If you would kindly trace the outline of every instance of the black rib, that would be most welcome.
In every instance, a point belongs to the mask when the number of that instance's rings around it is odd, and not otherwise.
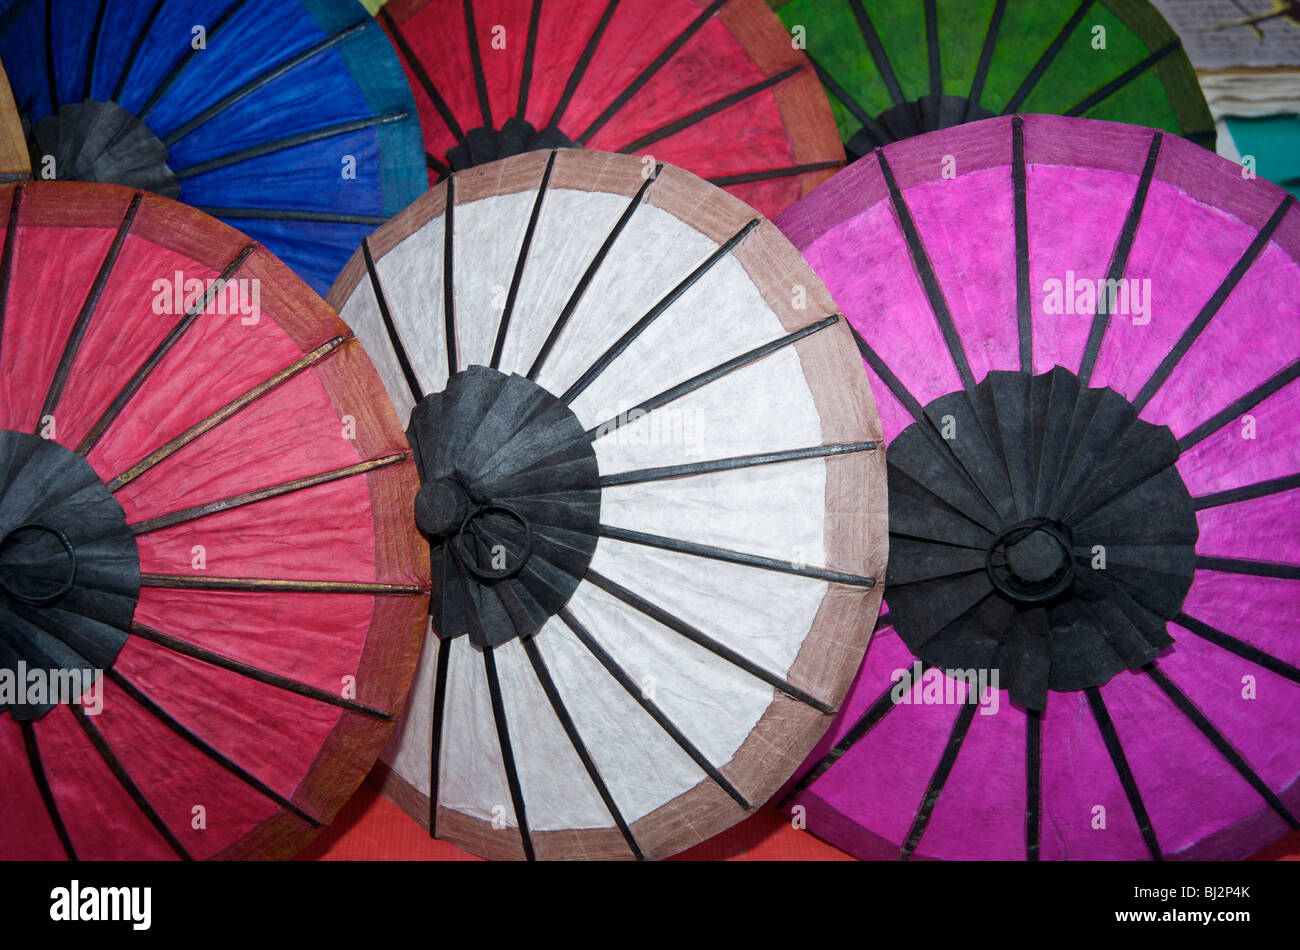
[[[291,209],[274,209],[247,207],[230,207],[196,206],[202,211],[211,216],[221,218],[297,221],[305,221],[340,224],[351,224],[374,227],[385,223],[388,219],[381,215],[365,215]]]
[[[440,639],[435,674],[435,686],[431,728],[429,815],[428,828],[431,839],[436,837],[437,809],[438,805],[442,736],[444,723],[450,655],[454,639]]]
[[[711,4],[705,8],[656,57],[601,113],[574,141],[583,146],[619,111],[628,103],[631,99],[717,12],[729,0],[712,0]]]
[[[13,188],[11,202],[3,248],[0,252],[0,342],[2,342],[12,268],[14,246],[17,234],[19,213],[23,194],[23,185],[18,185]]]
[[[85,81],[83,87],[83,100],[93,99],[93,81],[98,58],[99,44],[107,4],[107,0],[100,0],[97,10],[94,26],[92,28],[87,60]]]
[[[202,739],[168,713],[151,698],[132,683],[116,669],[111,668],[105,671],[105,675],[137,703],[176,734],[211,760],[272,801],[314,827],[321,827],[323,822],[271,788]]]
[[[496,667],[493,647],[488,645],[482,651],[494,721],[512,803],[520,833],[526,860],[533,861],[535,856],[527,823],[525,803],[512,749],[503,698]]]
[[[260,75],[203,110],[161,139],[163,144],[169,148],[191,132],[217,115],[296,67],[344,41],[367,27],[372,22],[369,18],[346,27],[326,37],[302,52]]]
[[[323,690],[215,653],[206,649],[133,621],[131,625],[130,633],[171,651],[265,684],[317,701],[378,720],[391,720],[392,714],[327,692]]]
[[[400,111],[348,121],[334,125],[307,131],[240,150],[189,166],[175,170],[174,175],[179,181],[264,156],[273,153],[375,126],[403,121],[409,117],[409,113]]]
[[[194,590],[242,591],[246,592],[323,594],[328,593],[391,596],[409,596],[429,593],[428,589],[415,585],[400,585],[361,581],[310,580],[252,577],[232,577],[179,574],[140,573],[140,587]]]
[[[461,145],[468,144],[465,134],[455,117],[433,83],[423,65],[415,55],[412,49],[389,12],[381,7],[378,15],[387,27],[399,52],[445,123],[449,130]]]
[[[439,177],[444,177],[450,174],[452,170],[450,166],[440,161],[427,151],[425,154],[427,166],[436,172]]]
[[[53,414],[60,400],[83,341],[106,285],[111,275],[144,194],[136,191],[125,213],[91,286],[88,291],[66,341],[38,418],[38,430],[44,424],[39,421]]]
[[[1191,723],[1213,744],[1239,775],[1251,785],[1292,830],[1300,830],[1300,823],[1277,795],[1252,767],[1241,754],[1177,685],[1153,662],[1142,668]]]
[[[806,54],[824,87],[859,121],[878,146],[882,146],[892,140],[892,136],[878,124],[862,105],[856,101],[848,91],[816,60],[810,54]]]
[[[1283,200],[1209,300],[1163,360],[1133,402],[1135,410],[1140,412],[1164,383],[1182,358],[1226,300],[1266,246],[1282,220],[1295,202],[1294,196],[1288,194]]]
[[[747,99],[803,71],[803,65],[796,65],[780,73],[775,74],[732,93],[716,101],[662,126],[648,133],[619,149],[621,153],[630,154],[638,152],[656,142],[675,134]]]
[[[823,580],[834,583],[870,588],[875,586],[875,579],[816,567],[801,567],[790,562],[703,544],[600,524],[599,529],[601,536],[625,542],[783,573]]]
[[[1030,267],[1028,241],[1027,198],[1027,177],[1023,125],[1023,120],[1019,115],[1012,120],[1013,142],[1013,158],[1012,173],[1014,196],[1014,219],[1016,252],[1017,310],[1020,368],[1022,372],[1032,374],[1032,309],[1030,285]],[[1001,0],[995,19],[999,17],[1005,0]]]
[[[46,0],[45,7],[44,30],[46,76],[51,106],[51,114],[57,114],[60,106],[58,91],[58,84],[55,61],[53,36],[54,0]]]
[[[148,115],[201,51],[191,45],[136,114],[143,122]],[[214,37],[250,0],[237,0],[233,4],[206,29],[206,41],[209,45]]]
[[[634,484],[792,461],[836,456],[873,450],[878,446],[874,441],[825,445],[770,453],[757,454],[647,469],[634,470],[601,476],[600,487]]]
[[[160,14],[167,0],[157,0],[137,34],[110,98],[114,102],[120,103],[128,80],[144,43],[147,38],[151,35],[154,22]]]
[[[603,12],[568,78],[565,87],[548,123],[548,128],[559,128],[559,123],[586,71],[605,31],[618,5],[619,0],[608,0]]]
[[[1300,566],[1229,557],[1218,557],[1197,555],[1195,565],[1197,570],[1213,570],[1221,572],[1285,579],[1300,579]]]
[[[860,0],[849,0],[849,3],[876,67],[891,97],[897,105],[902,105],[906,101],[897,78],[885,53],[881,40]]]
[[[455,197],[454,174],[446,178],[446,195],[444,217],[443,299],[444,330],[449,376],[457,373],[459,368],[457,331],[455,309],[454,261],[454,217]]]
[[[1154,175],[1163,136],[1161,132],[1157,131],[1153,134],[1143,169],[1132,201],[1112,255],[1107,275],[1107,281],[1119,281],[1123,278],[1144,207]],[[1098,292],[1097,308],[1087,341],[1078,376],[1081,386],[1087,387],[1109,322],[1108,289],[1112,284],[1108,283]]]
[[[1042,758],[1041,754],[1042,732],[1042,712],[1027,708],[1026,713],[1027,734],[1026,751],[1026,812],[1025,829],[1026,859],[1030,861],[1040,860]]]
[[[91,743],[119,784],[177,855],[185,861],[194,860],[134,782],[125,768],[109,746],[104,736],[78,704],[71,704],[69,708]]]
[[[834,712],[831,707],[780,677],[772,673],[673,614],[590,568],[583,579],[665,627],[679,634],[799,702],[824,714]]]
[[[136,371],[126,385],[113,400],[75,450],[84,456],[88,454],[179,339],[211,302],[215,293],[219,291],[257,248],[257,244],[249,244],[242,249],[208,288],[201,299],[196,301]]]
[[[1254,390],[1239,399],[1178,440],[1180,454],[1184,453],[1215,432],[1255,406],[1300,376],[1300,360],[1297,360]]]
[[[842,160],[828,160],[743,173],[710,177],[706,180],[719,187],[724,187],[773,179],[800,175],[810,172],[841,167]]]
[[[24,720],[19,722],[32,774],[49,817],[68,859],[75,861],[77,856],[66,827],[58,808],[41,759],[35,729],[32,722]]]
[[[568,404],[587,388],[602,373],[656,320],[666,311],[719,261],[730,253],[762,220],[757,218],[750,221],[718,248],[660,300],[593,363],[583,374],[561,397],[561,401]]]
[[[1300,474],[1293,474],[1232,489],[1192,498],[1195,510],[1200,510],[1260,498],[1293,490],[1300,487]]]
[[[463,0],[462,4],[472,71],[474,77],[477,95],[484,126],[491,129],[494,125],[487,88],[486,77],[477,40],[477,32],[473,9],[473,0]]]
[[[662,163],[655,165],[654,173],[646,178],[633,196],[591,261],[554,323],[527,374],[528,380],[535,380],[564,328],[581,301],[604,260],[642,202],[649,187],[657,178],[663,167]]]
[[[510,286],[499,324],[489,366],[493,369],[499,368],[510,321],[523,277],[527,260],[558,151],[553,150],[550,154],[539,186],[517,259]]]
[[[938,802],[947,780],[955,763],[976,711],[977,703],[969,701],[963,704],[955,722],[943,754],[934,772],[900,853],[900,860],[908,860],[919,845],[934,809]]]
[[[557,614],[589,651],[655,721],[663,730],[704,772],[713,781],[746,811],[750,811],[753,807],[720,771],[693,744],[642,690],[632,678],[600,645],[586,629],[565,606]]]
[[[1147,848],[1153,860],[1162,861],[1163,855],[1140,793],[1124,752],[1119,737],[1100,692],[1096,687],[1086,687],[1086,694],[1096,722]]]
[[[915,224],[887,160],[882,151],[876,154],[890,194],[894,210],[931,307],[955,366],[966,390],[972,393],[975,383],[972,372],[941,288]]]
[[[991,58],[995,49],[1001,24],[1005,11],[1007,0],[996,0],[994,9],[986,35],[968,97],[963,121],[971,121],[979,104],[991,62]]]
[[[924,6],[926,30],[926,38],[929,68],[930,88],[931,95],[937,97],[942,96],[943,90],[940,45],[939,47],[937,14],[935,0],[925,0]]]
[[[1080,116],[1150,69],[1163,58],[1181,47],[1180,43],[1176,40],[1152,54],[1145,59],[1106,84],[1064,113],[1068,116]]]
[[[418,403],[423,397],[424,393],[416,377],[405,348],[401,341],[390,311],[377,271],[370,247],[368,237],[362,239],[362,252],[369,279],[386,332],[414,401]]]
[[[1276,674],[1300,684],[1300,668],[1299,668],[1240,639],[1230,635],[1184,613],[1180,613],[1173,619],[1176,623],[1204,639],[1228,651]]]
[[[1088,10],[1092,6],[1093,0],[1084,0],[1056,36],[1004,108],[1002,115],[1017,112],[1065,44],[1068,38],[1083,20]]]
[[[530,88],[541,13],[542,0],[533,0],[531,10],[522,69],[516,116],[523,121],[526,117],[527,105]]]
[[[629,410],[588,431],[587,436],[593,440],[608,434],[621,426],[722,377],[735,370],[765,357],[834,324],[840,319],[838,315],[833,315],[733,358],[687,380],[647,400]]]
[[[644,856],[586,746],[555,684],[534,637],[521,637],[522,645],[531,663],[536,676],[546,695],[574,750],[629,848],[637,860],[643,860]]]

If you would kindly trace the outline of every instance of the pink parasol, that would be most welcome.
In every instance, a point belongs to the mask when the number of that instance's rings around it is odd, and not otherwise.
[[[1038,859],[1238,858],[1296,827],[1300,803],[1300,639],[1294,634],[1300,600],[1300,456],[1291,422],[1300,406],[1300,223],[1293,197],[1194,145],[1151,129],[1080,119],[1031,116],[993,119],[897,143],[866,156],[777,220],[829,288],[857,333],[888,441],[891,549],[883,616],[844,711],[805,765],[787,800],[815,834],[861,857]]]

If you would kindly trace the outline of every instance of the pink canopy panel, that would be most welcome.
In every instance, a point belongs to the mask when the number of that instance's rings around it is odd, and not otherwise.
[[[1300,792],[1300,450],[1293,429],[1300,402],[1300,218],[1293,198],[1235,165],[1169,134],[1130,125],[1038,115],[997,118],[914,138],[872,152],[787,211],[776,222],[806,256],[852,324],[878,404],[888,448],[891,554],[882,616],[842,715],[801,769],[785,800],[817,835],[858,856],[948,859],[1231,859],[1250,854],[1297,825]]]

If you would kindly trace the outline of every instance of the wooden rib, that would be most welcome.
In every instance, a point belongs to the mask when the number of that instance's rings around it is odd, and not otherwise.
[[[141,586],[193,590],[217,590],[255,592],[328,593],[388,595],[415,595],[427,593],[427,589],[414,585],[394,585],[369,582],[359,582],[258,578],[244,578],[167,574],[142,573],[140,577]]]

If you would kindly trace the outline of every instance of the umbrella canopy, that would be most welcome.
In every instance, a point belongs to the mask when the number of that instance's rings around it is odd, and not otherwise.
[[[888,445],[891,547],[886,613],[842,718],[805,768],[793,803],[806,809],[807,828],[858,855],[951,858],[1229,858],[1250,854],[1295,825],[1300,806],[1300,645],[1293,628],[1300,589],[1300,451],[1287,423],[1300,404],[1300,216],[1292,196],[1183,139],[1140,127],[1048,116],[991,119],[885,147],[860,161],[782,218],[779,225],[804,252],[852,322],[877,396]],[[944,155],[956,158],[956,177],[943,178]]]
[[[425,545],[403,516],[419,486],[402,432],[362,347],[325,304],[264,249],[211,218],[167,199],[110,185],[37,182],[0,191],[5,229],[0,252],[0,686],[0,855],[7,858],[287,857],[336,812],[362,779],[387,738],[410,681],[426,613]]]
[[[229,222],[267,246],[323,295],[361,237],[425,190],[415,102],[399,65],[379,27],[356,0],[220,0],[129,0],[86,4],[72,0],[0,0],[0,49],[20,108],[32,124],[32,161],[37,177],[117,183],[178,198]]]
[[[1073,0],[1067,3],[1045,3],[1037,0],[783,0],[771,0],[784,24],[802,31],[808,55],[822,78],[851,160],[890,142],[957,124],[1013,113],[1044,113],[1122,121],[1164,129],[1214,149],[1215,128],[1193,70],[1176,33],[1147,0]]]
[[[407,717],[384,756],[387,793],[434,832],[473,852],[497,858],[660,858],[682,850],[738,821],[772,795],[823,732],[847,687],[877,610],[885,544],[884,474],[873,403],[847,328],[820,284],[775,228],[738,200],[684,171],[606,152],[564,150],[531,153],[454,174],[365,242],[330,297],[366,345],[408,426],[423,480],[413,515],[433,544],[431,622]]]
[[[30,178],[30,163],[21,121],[6,74],[0,65],[0,184]]]
[[[676,164],[722,186],[765,214],[773,215],[831,175],[844,161],[828,105],[809,63],[762,0],[537,0],[503,3],[498,0],[393,0],[378,13],[402,57],[419,105],[431,178],[534,149],[580,146],[646,156],[649,168],[656,160]]]

